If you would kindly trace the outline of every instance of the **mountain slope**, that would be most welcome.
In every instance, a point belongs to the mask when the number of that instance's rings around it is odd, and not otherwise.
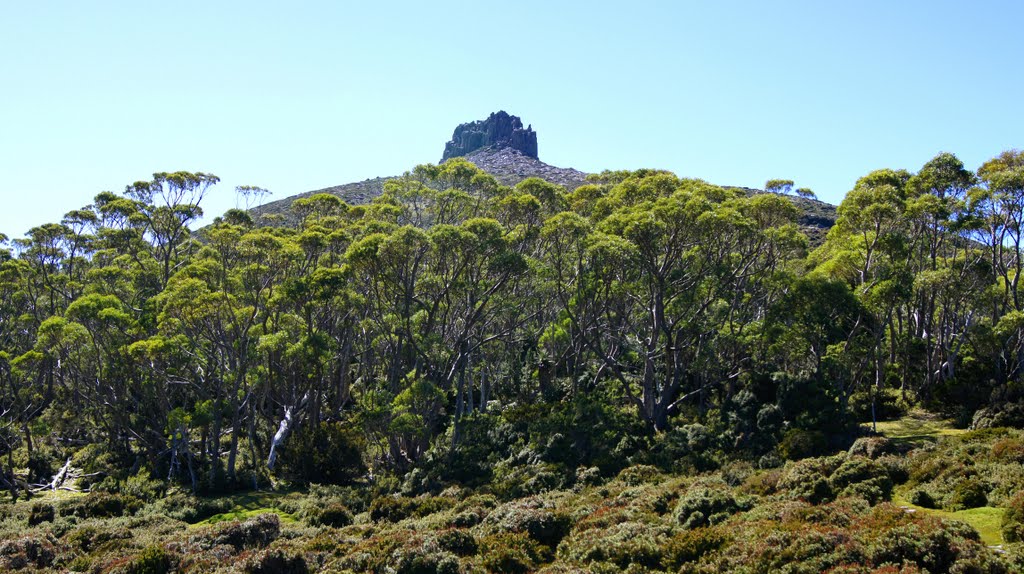
[[[564,168],[550,165],[536,157],[536,133],[530,128],[523,131],[521,119],[498,111],[485,120],[460,125],[454,132],[452,140],[446,144],[445,157],[457,157],[452,151],[466,152],[463,157],[494,177],[503,185],[512,186],[529,177],[537,177],[572,190],[586,183],[587,173],[571,168]],[[292,223],[291,204],[294,200],[322,193],[332,194],[353,205],[367,203],[382,193],[385,182],[400,176],[375,178],[311,191],[268,203],[250,210],[255,217],[269,223],[276,219],[284,223]],[[792,197],[791,199],[804,213],[799,222],[813,245],[819,245],[836,220],[836,206],[816,200]],[[765,191],[749,188],[737,188],[749,194],[760,193]],[[527,145],[522,144],[522,134],[528,134]]]

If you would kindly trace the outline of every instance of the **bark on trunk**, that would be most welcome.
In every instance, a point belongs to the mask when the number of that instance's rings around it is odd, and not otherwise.
[[[297,421],[297,418],[308,402],[309,398],[309,394],[307,391],[297,405],[289,406],[285,408],[284,416],[279,425],[279,427],[272,440],[267,461],[267,469],[273,470],[277,460],[278,450],[284,443],[292,432]]]

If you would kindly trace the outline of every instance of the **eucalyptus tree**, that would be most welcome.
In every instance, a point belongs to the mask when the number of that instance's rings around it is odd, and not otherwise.
[[[968,235],[976,225],[968,211],[967,196],[977,182],[974,176],[953,154],[941,153],[924,165],[920,171],[908,180],[907,216],[910,233],[907,267],[914,275],[914,296],[905,312],[898,317],[904,332],[901,382],[920,381],[916,389],[929,396],[933,386],[953,377],[961,348],[976,320],[977,304],[987,286],[983,251],[969,242]],[[922,373],[917,375],[911,371],[911,366],[921,364]],[[923,357],[914,356],[918,346],[923,348]]]
[[[859,179],[837,210],[839,217],[835,226],[829,233],[824,244],[817,254],[821,270],[833,277],[847,280],[873,317],[874,339],[871,355],[874,390],[881,390],[885,385],[886,365],[895,362],[899,343],[898,315],[912,297],[913,272],[909,264],[911,231],[907,214],[907,183],[912,174],[904,170],[883,169],[874,171]]]
[[[1022,242],[1024,238],[1024,151],[1007,151],[986,162],[978,170],[980,185],[970,192],[969,202],[973,213],[980,222],[975,236],[987,246],[997,296],[993,298],[990,310],[994,333],[999,339],[1000,353],[996,377],[999,383],[1018,379],[1024,372],[1024,332],[1021,328],[1023,315],[1020,279],[1024,265],[1022,258]]]
[[[683,402],[725,382],[719,390],[728,398],[734,390],[733,382],[747,369],[737,347],[728,352],[725,347],[743,339],[745,326],[761,317],[765,303],[757,294],[780,261],[789,257],[793,248],[801,244],[793,223],[797,211],[788,201],[767,198],[752,202],[732,192],[695,180],[679,180],[665,172],[641,172],[622,178],[595,207],[596,226],[586,239],[591,287],[582,292],[580,238],[587,228],[582,220],[558,215],[558,226],[545,226],[545,237],[554,249],[552,272],[569,280],[558,290],[564,311],[604,370],[619,381],[625,395],[635,404],[642,419],[654,429],[665,429],[670,414]]]
[[[785,179],[771,179],[766,182],[764,188],[766,192],[782,195],[788,195],[793,191],[794,181]]]
[[[139,181],[126,187],[125,195],[136,203],[136,211],[129,217],[140,225],[150,245],[151,255],[156,264],[161,287],[165,286],[176,269],[187,262],[187,258],[195,249],[189,226],[202,216],[201,202],[211,187],[220,181],[217,176],[200,172],[162,172],[153,174],[152,181]]]

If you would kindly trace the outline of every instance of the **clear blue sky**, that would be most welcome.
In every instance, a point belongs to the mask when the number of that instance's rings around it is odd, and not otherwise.
[[[0,230],[13,237],[89,202],[98,191],[117,190],[156,171],[208,171],[223,178],[204,205],[210,215],[234,206],[234,186],[251,183],[271,189],[274,198],[376,176],[397,174],[420,163],[437,161],[455,125],[504,108],[538,130],[540,158],[548,163],[587,170],[658,167],[721,184],[759,186],[768,178],[783,177],[816,190],[823,199],[837,203],[860,175],[885,166],[915,170],[941,150],[955,152],[971,169],[1005,149],[1024,147],[1024,39],[1024,1],[585,2],[261,2],[255,1],[95,2],[41,1],[0,3]]]

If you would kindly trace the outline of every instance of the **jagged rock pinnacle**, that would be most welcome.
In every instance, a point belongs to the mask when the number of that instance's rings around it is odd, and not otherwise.
[[[531,125],[524,129],[520,118],[502,111],[492,114],[485,120],[461,124],[455,129],[451,141],[447,142],[441,162],[453,157],[465,156],[477,150],[485,148],[499,149],[512,148],[529,157],[538,159],[537,136]]]

